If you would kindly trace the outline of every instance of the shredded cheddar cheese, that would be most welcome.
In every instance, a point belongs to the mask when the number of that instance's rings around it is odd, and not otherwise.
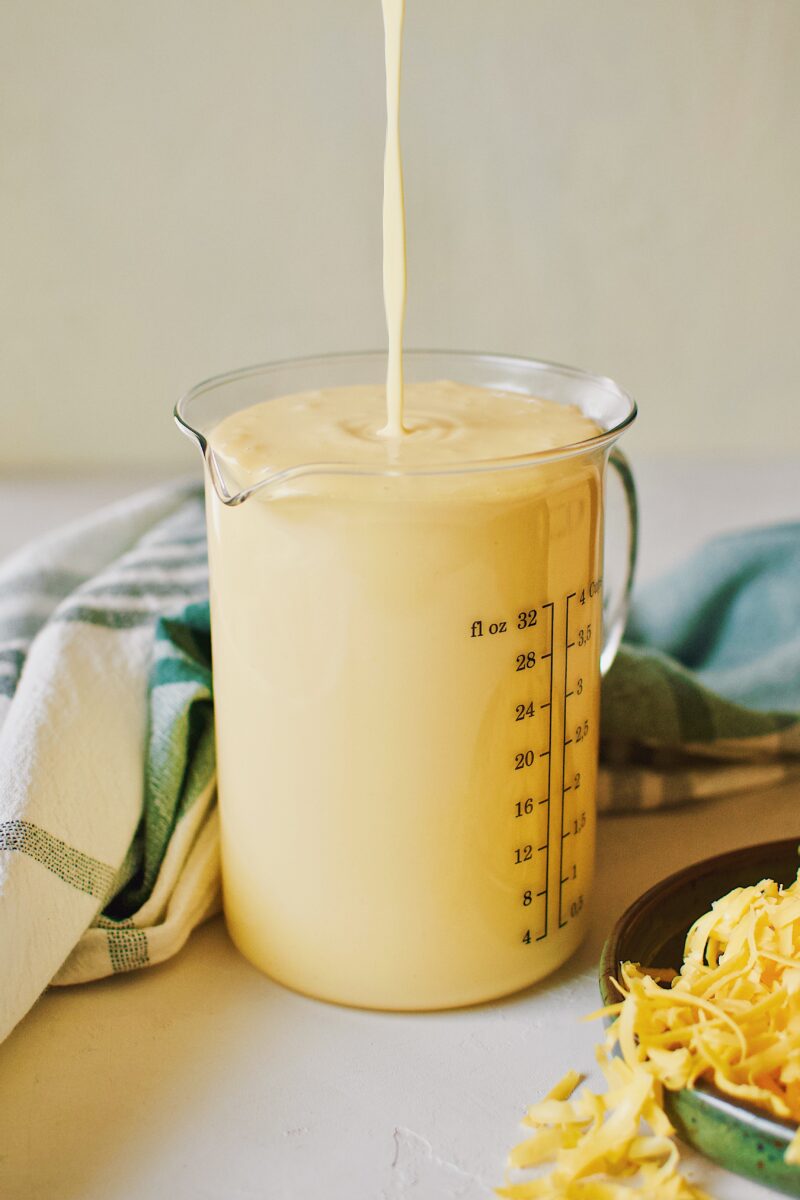
[[[680,1174],[673,1130],[662,1108],[662,1088],[677,1090],[707,1079],[723,1092],[800,1125],[800,874],[786,889],[771,880],[732,891],[720,899],[694,925],[687,936],[682,967],[678,973],[627,963],[621,968],[620,1002],[592,1015],[614,1017],[598,1059],[608,1089],[600,1095],[585,1089],[575,1096],[581,1077],[571,1071],[524,1119],[536,1132],[512,1151],[508,1164],[515,1169],[550,1167],[547,1171],[497,1189],[497,1195],[512,1200],[619,1200],[636,1194],[655,1200],[701,1200],[703,1194]],[[800,1165],[800,1128],[787,1149],[786,1162]]]
[[[704,1194],[685,1180],[678,1172],[678,1151],[671,1137],[674,1131],[661,1105],[661,1082],[640,1065],[632,1068],[622,1058],[609,1056],[604,1048],[598,1048],[598,1061],[608,1087],[603,1096],[584,1089],[574,1097],[582,1078],[573,1070],[538,1104],[530,1108],[523,1122],[536,1132],[513,1149],[509,1157],[509,1166],[520,1169],[552,1164],[550,1172],[496,1189],[496,1194],[508,1200],[622,1200],[633,1195],[647,1196],[648,1200],[709,1200]]]

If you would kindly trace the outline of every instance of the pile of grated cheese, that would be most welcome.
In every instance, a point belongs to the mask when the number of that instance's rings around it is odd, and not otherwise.
[[[573,1096],[582,1078],[572,1071],[524,1119],[535,1133],[511,1152],[510,1167],[550,1169],[495,1190],[509,1200],[621,1200],[635,1194],[654,1200],[702,1200],[703,1194],[680,1174],[674,1132],[662,1106],[662,1088],[677,1090],[706,1079],[728,1095],[800,1124],[800,873],[787,889],[770,880],[729,892],[698,920],[687,935],[683,964],[678,974],[623,964],[619,1003],[592,1015],[615,1017],[597,1057],[608,1087],[601,1095],[585,1089]],[[787,1148],[786,1162],[800,1165],[800,1128]],[[670,975],[669,987],[659,985]]]

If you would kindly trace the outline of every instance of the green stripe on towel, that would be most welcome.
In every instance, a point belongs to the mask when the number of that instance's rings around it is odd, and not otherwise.
[[[106,900],[114,883],[116,873],[112,867],[84,853],[37,826],[25,820],[10,820],[0,823],[0,850],[20,852],[31,858],[74,888],[100,900]]]

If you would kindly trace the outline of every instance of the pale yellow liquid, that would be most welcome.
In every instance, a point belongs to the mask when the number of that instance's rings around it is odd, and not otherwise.
[[[225,911],[232,937],[248,958],[277,979],[314,996],[367,1007],[432,1008],[471,1003],[515,990],[549,973],[573,951],[584,932],[593,858],[599,684],[602,451],[514,469],[452,473],[452,468],[489,459],[504,461],[592,437],[597,428],[574,408],[443,382],[406,387],[406,433],[398,444],[382,435],[384,389],[338,389],[269,401],[226,418],[209,439],[223,471],[242,489],[269,481],[240,505],[227,507],[207,488]],[[301,463],[352,464],[345,472],[283,473]]]
[[[385,33],[386,131],[384,167],[383,218],[383,288],[388,340],[386,396],[386,424],[382,431],[388,437],[400,437],[404,431],[403,415],[404,391],[402,348],[407,286],[405,220],[402,161],[400,145],[400,84],[405,0],[382,0]]]

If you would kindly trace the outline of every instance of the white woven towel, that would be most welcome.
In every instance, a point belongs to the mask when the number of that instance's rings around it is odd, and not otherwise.
[[[0,1040],[12,1029],[49,983],[75,983],[165,959],[183,944],[192,928],[219,907],[219,892],[210,681],[165,634],[158,620],[208,596],[202,499],[194,487],[171,486],[139,495],[28,546],[0,566]],[[191,771],[186,768],[186,737],[193,738]]]

